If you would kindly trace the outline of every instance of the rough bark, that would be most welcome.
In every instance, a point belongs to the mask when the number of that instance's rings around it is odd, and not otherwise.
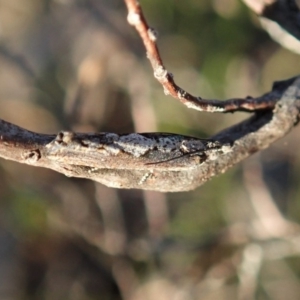
[[[196,188],[214,176],[224,172],[232,166],[254,153],[268,147],[272,143],[287,134],[298,122],[300,102],[300,77],[290,79],[274,84],[273,90],[264,96],[278,99],[274,110],[260,111],[246,121],[227,129],[208,140],[204,140],[173,134],[158,133],[118,135],[110,133],[93,133],[87,134],[81,133],[61,132],[57,135],[46,135],[31,132],[1,120],[0,133],[0,157],[36,166],[49,168],[69,176],[79,177],[91,179],[112,187],[123,188],[137,188],[164,191],[184,191]]]
[[[285,135],[297,124],[299,115],[300,81],[300,76],[283,81],[275,83],[271,92],[255,99],[248,97],[244,99],[232,99],[225,101],[221,110],[219,100],[206,100],[189,94],[176,85],[171,75],[164,68],[163,63],[158,51],[153,34],[144,17],[138,2],[134,0],[125,0],[129,12],[128,19],[132,25],[136,27],[143,41],[156,77],[163,86],[169,93],[189,107],[200,110],[223,112],[243,110],[254,111],[254,115],[247,120],[223,131],[208,140],[168,133],[135,133],[118,135],[113,133],[83,133],[61,132],[56,135],[47,135],[31,132],[4,121],[0,119],[0,157],[26,164],[48,168],[69,176],[79,177],[91,179],[112,187],[125,188],[136,188],[163,191],[184,191],[196,188],[214,176],[224,172],[232,166],[254,153],[266,148],[272,143]],[[275,21],[299,40],[299,27],[298,23],[299,7],[296,1],[290,0],[266,1],[244,1],[259,14]],[[158,76],[158,70],[163,71],[164,77]]]

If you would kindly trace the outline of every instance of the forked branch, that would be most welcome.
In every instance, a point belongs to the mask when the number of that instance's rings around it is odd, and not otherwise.
[[[156,77],[167,92],[187,106],[198,110],[214,112],[245,111],[255,111],[255,115],[245,121],[217,134],[209,140],[199,139],[176,134],[156,133],[135,133],[129,134],[101,133],[83,133],[61,132],[56,135],[46,135],[31,132],[4,121],[0,120],[0,157],[35,166],[39,166],[52,169],[65,175],[91,179],[112,187],[125,188],[136,188],[163,191],[184,191],[196,188],[214,176],[223,173],[232,166],[254,153],[268,147],[271,143],[284,136],[298,123],[300,104],[300,76],[275,83],[271,92],[257,98],[231,99],[225,101],[213,100],[207,100],[192,96],[176,85],[172,76],[165,68],[158,51],[153,30],[149,28],[137,0],[124,0],[129,8],[128,20],[138,31],[144,43]]]

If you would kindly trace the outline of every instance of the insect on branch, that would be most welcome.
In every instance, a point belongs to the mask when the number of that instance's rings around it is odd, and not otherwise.
[[[273,97],[265,97],[265,96],[254,98],[249,97],[245,98],[235,98],[222,101],[223,100],[216,100],[202,99],[204,98],[194,96],[184,90],[175,83],[173,75],[169,72],[167,70],[164,65],[157,46],[156,40],[157,34],[148,24],[138,0],[124,0],[128,10],[128,14],[127,19],[129,24],[135,27],[141,38],[144,44],[146,51],[154,72],[154,77],[160,82],[163,87],[165,94],[170,95],[180,101],[189,108],[191,108],[199,111],[214,112],[223,112],[246,111],[250,112],[265,109],[272,109],[275,105],[278,99]]]

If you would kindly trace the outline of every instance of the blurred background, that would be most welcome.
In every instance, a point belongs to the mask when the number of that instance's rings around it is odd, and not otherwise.
[[[115,190],[87,180],[69,178],[50,170],[36,168],[0,159],[0,299],[113,300],[203,300],[300,299],[300,186],[299,126],[283,139],[194,191],[182,193],[162,193],[138,190]],[[0,0],[0,118],[30,130],[42,133],[56,133],[62,129],[82,132],[105,131],[120,133],[160,131],[207,137],[249,116],[245,113],[223,114],[200,113],[186,108],[172,98],[165,96],[161,87],[155,80],[138,35],[126,22],[126,10],[122,0]],[[297,75],[300,69],[299,56],[279,46],[262,30],[258,18],[239,0],[141,0],[148,21],[159,33],[158,44],[166,67],[173,73],[178,84],[193,94],[209,98],[223,99],[233,97],[257,96],[271,89],[272,82]]]

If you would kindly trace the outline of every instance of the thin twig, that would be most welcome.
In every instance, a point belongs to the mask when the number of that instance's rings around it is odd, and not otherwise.
[[[214,112],[252,111],[274,108],[277,98],[269,98],[263,97],[253,98],[249,97],[243,98],[235,98],[222,101],[223,100],[209,100],[194,96],[184,90],[175,83],[173,76],[170,72],[168,72],[164,65],[156,43],[156,33],[147,23],[140,5],[137,0],[124,0],[128,10],[128,15],[127,19],[130,25],[134,26],[141,38],[147,51],[147,56],[151,63],[154,73],[155,78],[160,82],[164,89],[165,94],[170,95],[179,100],[188,107],[199,111]]]

